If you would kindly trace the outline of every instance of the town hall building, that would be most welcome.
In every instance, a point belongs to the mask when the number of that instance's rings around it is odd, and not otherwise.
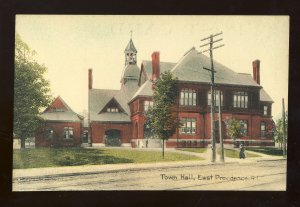
[[[160,52],[153,52],[151,61],[143,60],[139,68],[137,64],[137,51],[131,38],[125,50],[125,65],[120,82],[120,90],[100,89],[93,88],[93,81],[98,81],[93,75],[92,69],[88,69],[88,114],[86,127],[81,116],[75,120],[82,123],[81,127],[82,145],[97,147],[113,146],[132,147],[144,147],[147,139],[150,147],[156,147],[160,145],[160,141],[154,137],[146,124],[145,111],[153,105],[153,85],[164,71],[170,71],[179,81],[179,90],[174,111],[183,124],[166,142],[166,147],[205,147],[211,142],[210,101],[211,97],[210,86],[211,77],[209,71],[203,70],[203,67],[210,68],[210,58],[198,52],[194,47],[187,51],[178,62],[160,62]],[[242,121],[245,131],[245,136],[235,140],[248,146],[274,146],[274,141],[271,132],[273,128],[272,111],[272,105],[273,101],[260,84],[260,60],[252,61],[253,75],[244,73],[238,73],[214,60],[215,78],[215,88],[216,92],[215,105],[219,104],[219,92],[221,98],[222,122],[222,128],[224,143],[232,144],[233,140],[227,134],[226,125],[227,121],[234,119]],[[216,141],[219,142],[218,129],[218,113],[214,113]]]
[[[198,52],[194,47],[187,51],[178,62],[161,62],[159,52],[153,52],[151,61],[142,61],[140,69],[137,65],[137,51],[133,43],[131,38],[125,50],[125,66],[121,80],[121,90],[94,89],[92,85],[92,69],[89,69],[89,115],[90,139],[91,146],[115,146],[134,147],[145,146],[145,140],[153,137],[147,128],[146,123],[145,111],[153,105],[153,84],[159,79],[160,73],[169,70],[179,81],[179,91],[176,110],[178,117],[182,122],[183,126],[177,130],[175,134],[166,142],[166,147],[206,147],[210,142],[210,100],[211,96],[210,89],[210,73],[202,68],[210,68],[210,59],[206,56]],[[242,120],[246,131],[246,135],[237,140],[249,146],[274,146],[273,136],[268,136],[268,133],[273,127],[273,122],[271,113],[273,101],[260,84],[260,61],[256,60],[252,62],[253,68],[253,77],[249,74],[237,73],[218,62],[214,61],[216,73],[215,78],[215,87],[217,94],[221,92],[221,107],[223,115],[222,122],[222,129],[225,143],[231,143],[234,141],[227,136],[225,124],[227,120],[235,119]],[[218,130],[218,114],[215,112],[216,130]],[[218,97],[217,95],[215,105],[218,106]],[[219,140],[218,133],[216,133],[217,143]]]

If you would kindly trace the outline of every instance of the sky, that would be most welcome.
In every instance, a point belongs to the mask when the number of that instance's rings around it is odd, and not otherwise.
[[[194,47],[200,51],[201,40],[211,34],[222,32],[221,36],[224,47],[214,50],[214,59],[219,62],[237,72],[252,74],[252,61],[257,59],[261,60],[260,78],[261,84],[274,101],[272,112],[275,120],[280,116],[282,109],[282,98],[284,98],[287,110],[288,99],[289,16],[283,16],[169,16],[101,15],[16,15],[16,31],[30,47],[37,52],[36,58],[39,63],[45,65],[48,69],[45,77],[50,81],[51,93],[54,97],[60,95],[75,112],[80,113],[87,109],[88,95],[88,69],[93,68],[93,88],[106,89],[119,89],[121,77],[125,62],[124,50],[130,39],[132,30],[132,39],[137,50],[137,64],[140,68],[141,60],[151,60],[151,54],[155,51],[160,51],[160,61],[177,63],[185,52]]]

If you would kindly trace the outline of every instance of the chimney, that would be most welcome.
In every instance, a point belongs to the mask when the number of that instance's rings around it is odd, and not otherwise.
[[[91,67],[88,71],[88,89],[92,89],[92,70]]]
[[[253,70],[253,79],[254,79],[256,83],[260,85],[260,60],[255,60],[252,62]]]
[[[160,72],[160,61],[159,52],[155,51],[157,52],[153,52],[152,55],[152,81],[154,81],[155,82],[158,78],[159,80]]]

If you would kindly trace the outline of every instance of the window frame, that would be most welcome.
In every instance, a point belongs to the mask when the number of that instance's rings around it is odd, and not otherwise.
[[[119,108],[117,107],[108,107],[106,110],[106,112],[111,113],[118,113],[119,112]]]
[[[181,122],[183,125],[179,128],[179,132],[180,134],[191,135],[195,135],[197,130],[197,119],[195,118],[181,118]]]
[[[261,121],[260,124],[260,137],[262,138],[266,138],[266,122],[265,121]],[[264,125],[264,130],[262,130],[262,128]]]
[[[248,92],[238,91],[240,92],[234,92],[233,95],[233,104],[232,104],[234,108],[238,108],[247,109],[249,108],[249,97]]]
[[[215,90],[215,97],[214,102],[215,102],[214,106],[219,106],[219,94],[221,91],[221,107],[225,106],[224,105],[224,95],[222,90]],[[207,105],[210,106],[211,106],[211,91],[210,89],[207,93]]]
[[[143,104],[144,108],[144,111],[148,111],[149,107],[153,107],[153,101],[149,100],[145,100]]]
[[[265,105],[263,107],[263,115],[266,116],[268,115],[268,107],[269,106]]]
[[[248,120],[240,120],[242,124],[244,129],[245,129],[245,135],[243,136],[249,136],[248,131],[249,125],[248,124]],[[246,128],[245,126],[246,124]]]
[[[186,88],[184,88],[180,90],[180,96],[179,100],[180,98],[179,104],[182,106],[196,106],[197,104],[197,91],[194,89]]]
[[[47,128],[44,133],[45,138],[48,139],[53,139],[54,134],[54,130],[51,128]]]
[[[68,127],[64,127],[63,136],[64,139],[73,139],[74,137],[74,131],[73,127],[67,126]]]

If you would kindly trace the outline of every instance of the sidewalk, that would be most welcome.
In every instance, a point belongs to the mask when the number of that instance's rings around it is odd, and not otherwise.
[[[280,157],[276,157],[254,152],[251,153],[260,155],[262,157],[254,157],[243,159],[230,158],[226,157],[224,163],[220,161],[220,157],[217,153],[217,158],[215,163],[211,163],[211,150],[209,149],[204,153],[197,153],[179,150],[167,148],[166,151],[172,151],[183,154],[192,155],[203,158],[206,160],[192,161],[165,162],[149,163],[134,163],[118,164],[96,165],[71,166],[61,167],[36,168],[26,169],[13,169],[13,179],[17,179],[20,180],[24,179],[33,178],[59,176],[68,176],[84,174],[96,174],[108,172],[125,171],[135,171],[148,169],[165,168],[175,168],[192,166],[201,165],[226,165],[236,163],[251,163],[260,161],[275,160],[280,160],[285,158]],[[143,149],[146,150],[162,150],[158,148],[159,149]],[[247,157],[247,151],[246,154]]]

